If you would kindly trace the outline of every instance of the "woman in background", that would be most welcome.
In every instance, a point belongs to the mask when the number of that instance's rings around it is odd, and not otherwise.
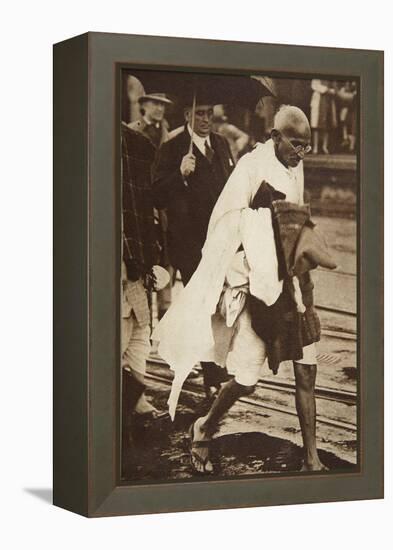
[[[313,79],[311,82],[312,93],[310,105],[311,109],[311,121],[313,154],[318,154],[319,150],[319,143],[320,131],[322,138],[322,152],[328,155],[329,135],[330,131],[337,127],[337,112],[335,99],[336,93],[336,84],[330,81]]]
[[[338,91],[337,95],[340,107],[339,116],[342,134],[342,141],[341,145],[342,149],[347,149],[350,153],[354,153],[356,142],[356,86],[356,82],[346,81]]]

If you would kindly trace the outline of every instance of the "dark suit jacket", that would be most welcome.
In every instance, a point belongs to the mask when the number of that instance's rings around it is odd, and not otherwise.
[[[227,141],[220,134],[211,133],[210,138],[211,145],[215,153],[212,164],[203,156],[194,144],[193,153],[196,158],[196,168],[194,173],[188,177],[186,186],[180,172],[181,159],[189,152],[190,136],[186,128],[185,130],[167,142],[163,144],[159,152],[153,184],[153,199],[157,208],[166,208],[168,217],[168,241],[170,261],[175,267],[180,269],[183,279],[187,282],[195,270],[201,258],[201,252],[206,236],[210,216],[214,206],[234,166],[234,162]]]

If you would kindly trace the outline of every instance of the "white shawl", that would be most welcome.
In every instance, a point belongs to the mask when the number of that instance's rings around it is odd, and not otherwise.
[[[178,296],[153,332],[152,339],[159,342],[158,352],[174,372],[174,378],[168,402],[170,415],[173,420],[182,385],[195,364],[204,357],[214,345],[211,323],[211,317],[215,312],[224,284],[226,273],[242,241],[241,228],[247,226],[244,216],[249,217],[249,207],[263,179],[275,187],[271,179],[272,173],[277,171],[276,160],[272,143],[268,141],[267,145],[260,145],[252,152],[241,158],[225,186],[212,213],[200,264],[187,285]]]

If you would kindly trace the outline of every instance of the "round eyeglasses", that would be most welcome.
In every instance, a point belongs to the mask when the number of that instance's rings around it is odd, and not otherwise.
[[[284,141],[292,147],[292,148],[300,158],[304,158],[306,154],[310,153],[312,148],[310,144],[304,145],[298,144],[300,145],[294,146],[288,138],[286,138],[280,131],[280,135],[283,140]]]

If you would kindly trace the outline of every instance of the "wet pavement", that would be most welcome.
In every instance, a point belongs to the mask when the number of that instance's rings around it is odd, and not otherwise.
[[[332,471],[354,471],[357,467],[357,409],[358,368],[357,361],[356,273],[356,225],[354,220],[323,217],[313,217],[315,222],[324,235],[339,266],[335,273],[317,269],[313,274],[316,304],[348,311],[353,314],[345,316],[336,312],[319,310],[323,334],[318,346],[318,363],[317,386],[346,392],[353,398],[351,403],[340,402],[317,398],[317,445],[321,460]],[[295,409],[293,392],[266,388],[270,381],[294,383],[293,369],[291,362],[282,363],[277,376],[273,376],[266,366],[263,373],[264,387],[258,388],[253,397],[256,404],[236,403],[225,418],[211,445],[211,456],[216,476],[225,478],[249,475],[293,473],[300,471],[302,460],[302,439]],[[129,452],[123,456],[124,478],[128,483],[137,482],[191,479],[196,476],[190,468],[188,430],[192,422],[207,411],[207,403],[203,400],[201,379],[192,382],[200,385],[199,392],[187,390],[182,392],[174,423],[168,418],[146,425],[134,420]],[[170,386],[149,379],[147,394],[156,407],[165,410]],[[148,370],[159,375],[169,372],[167,367],[149,363]],[[174,290],[175,295],[182,285],[178,282]]]
[[[196,478],[200,479],[200,475],[193,472],[190,465],[189,452],[189,439],[188,431],[193,421],[207,411],[207,405],[200,396],[194,395],[189,392],[183,392],[174,423],[168,418],[145,423],[134,420],[131,432],[132,442],[127,455],[123,455],[123,480],[129,482],[179,480]],[[264,432],[260,413],[255,426],[255,414],[243,410],[239,420],[239,409],[237,405],[230,413],[212,442],[210,452],[214,470],[214,477],[233,477],[251,475],[292,473],[299,472],[302,465],[302,448],[286,437],[276,437]],[[328,468],[330,472],[355,471],[356,465],[340,458],[333,453],[320,449],[319,454],[322,461]],[[151,395],[154,406],[164,409],[169,390],[155,385]],[[299,430],[286,425],[287,434],[292,436]]]

